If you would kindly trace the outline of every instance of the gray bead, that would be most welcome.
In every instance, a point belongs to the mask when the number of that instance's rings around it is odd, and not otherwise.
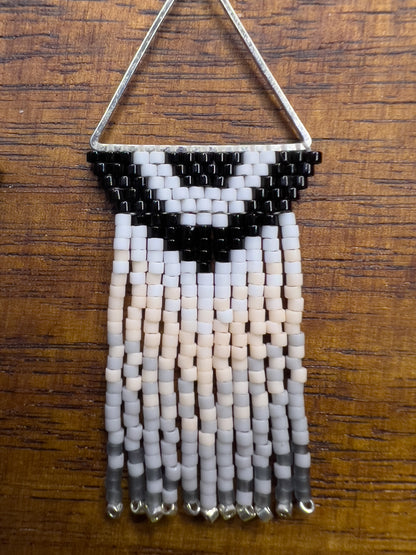
[[[108,442],[106,447],[107,455],[110,456],[117,456],[122,454],[123,452],[123,444],[115,444]]]
[[[238,382],[244,382],[248,381],[248,372],[246,371],[239,371],[233,373],[233,381]]]
[[[121,393],[111,393],[107,392],[106,395],[106,405],[113,406],[120,406],[122,402],[122,398]]]
[[[272,454],[272,441],[268,441],[264,444],[256,444],[255,449],[256,454],[263,457],[270,457]]]
[[[240,453],[235,453],[235,465],[238,469],[242,469],[251,467],[251,456],[242,456],[238,454]]]
[[[177,447],[175,443],[169,443],[168,441],[162,440],[160,441],[160,445],[162,452],[162,453],[169,454],[177,454]]]
[[[303,364],[302,365],[302,360],[298,358],[294,358],[292,357],[286,356],[286,367],[290,370],[296,370],[302,368]]]
[[[219,443],[226,444],[232,443],[234,439],[234,431],[232,430],[218,430],[217,435],[217,440]]]
[[[218,500],[219,504],[221,504],[225,506],[231,505],[235,503],[235,495],[233,490],[226,491],[222,491],[219,487],[218,496]]]
[[[123,366],[123,374],[126,378],[129,377],[137,377],[138,375],[138,366],[134,365],[130,365],[125,363]]]
[[[178,406],[178,413],[179,417],[184,418],[191,418],[194,416],[195,412],[195,405],[183,405],[179,403]]]
[[[243,419],[239,419],[235,418],[234,421],[234,427],[235,431],[243,432],[247,432],[250,430],[251,424],[250,418]]]
[[[158,380],[161,382],[169,382],[174,381],[174,369],[170,370],[163,370],[159,369],[158,372]]]
[[[293,461],[293,457],[292,453],[288,453],[284,454],[278,454],[276,458],[276,463],[277,465],[286,466],[291,466]]]
[[[178,427],[173,430],[164,432],[164,440],[170,444],[174,444],[178,443],[180,439]]]
[[[233,392],[233,385],[231,381],[227,382],[218,382],[217,380],[217,389],[218,393],[226,395],[232,394]]]
[[[294,381],[288,378],[287,383],[287,389],[289,394],[298,395],[303,395],[304,391],[304,384],[299,382]]]
[[[256,480],[270,481],[272,477],[272,471],[271,467],[254,467],[254,475]]]
[[[273,404],[285,406],[288,404],[289,400],[288,394],[286,390],[284,390],[284,391],[278,394],[273,394],[271,395],[272,401]]]
[[[281,369],[276,369],[268,367],[266,371],[267,378],[269,381],[276,382],[282,382],[284,378],[284,371]]]
[[[301,346],[305,345],[305,336],[303,332],[302,332],[298,334],[288,335],[288,344],[290,345],[297,346]]]
[[[107,419],[111,420],[120,416],[120,406],[113,406],[105,404],[105,417],[106,421]]]
[[[215,457],[215,446],[210,446],[202,444],[199,444],[199,454],[202,459],[207,459],[213,457]]]
[[[121,417],[117,417],[117,418],[105,420],[105,430],[108,432],[113,432],[118,431],[121,427]]]
[[[249,386],[249,392],[251,396],[254,396],[262,394],[265,392],[265,384],[263,383],[251,383],[250,381]]]
[[[198,454],[196,453],[190,453],[185,455],[183,452],[182,461],[182,467],[187,466],[192,468],[196,468],[198,464]]]
[[[252,446],[253,444],[253,434],[251,430],[247,432],[236,432],[236,440],[237,446]]]
[[[144,444],[151,444],[158,443],[160,438],[159,433],[158,431],[154,430],[143,429],[143,436]]]
[[[271,419],[272,427],[272,429],[288,429],[288,419],[286,415],[280,417],[274,418]]]
[[[304,406],[297,406],[289,405],[288,410],[288,415],[290,420],[292,421],[301,419],[305,417],[305,410]]]
[[[255,359],[251,357],[248,357],[248,369],[251,371],[259,371],[264,370],[264,360],[262,359]]]
[[[107,359],[107,368],[111,370],[118,370],[122,369],[123,365],[123,358],[121,357],[112,357],[108,356]]]
[[[220,418],[231,418],[233,413],[232,406],[226,406],[217,404],[216,407],[217,413],[217,417]]]
[[[133,401],[135,402],[125,402],[124,405],[124,412],[128,414],[138,415],[140,411],[140,401],[138,400]]]
[[[133,451],[129,451],[128,454],[128,459],[131,464],[136,464],[145,462],[144,461],[144,452],[143,448],[138,448]]]
[[[252,407],[252,415],[254,419],[259,420],[268,420],[270,415],[269,407],[267,404],[266,406]]]
[[[174,486],[170,488],[165,485],[166,489],[172,489],[176,488],[177,484],[181,477],[181,466],[178,462],[175,466],[165,468],[165,481],[167,485],[170,481],[170,483],[175,485]]]
[[[159,422],[160,415],[160,411],[159,406],[153,406],[149,407],[147,406],[143,406],[143,417],[145,421],[148,421],[157,419]]]
[[[147,395],[158,394],[158,386],[157,382],[143,382],[142,385],[143,395]]]
[[[156,481],[162,479],[162,469],[161,467],[155,468],[149,468],[147,467],[145,471],[146,479],[146,480],[151,481]]]
[[[194,383],[192,382],[186,381],[179,378],[178,381],[178,391],[181,393],[190,393],[194,392]]]
[[[158,360],[155,358],[143,357],[142,366],[143,370],[149,371],[153,371],[157,372],[158,368]]]
[[[116,469],[122,468],[124,465],[124,455],[123,453],[121,454],[108,456],[107,460],[109,468]]]
[[[139,425],[139,415],[137,414],[131,414],[123,413],[123,421],[124,425],[126,428],[131,427],[135,427]]]
[[[122,380],[121,379],[114,382],[107,382],[106,387],[106,389],[107,393],[112,394],[118,394],[122,392],[123,384]]]
[[[269,358],[280,358],[283,354],[283,348],[270,344],[272,343],[267,343],[266,346],[267,350],[267,354]]]
[[[123,444],[124,438],[124,431],[122,428],[112,432],[108,433],[108,441],[109,443],[118,444]]]
[[[182,443],[187,442],[192,443],[197,442],[198,436],[198,430],[186,430],[182,429],[181,432],[181,439]]]
[[[250,481],[245,480],[237,479],[236,489],[239,491],[244,492],[252,492],[254,488],[254,484],[252,480]]]
[[[253,433],[256,434],[261,434],[268,433],[269,431],[269,424],[268,420],[259,420],[253,417],[252,421],[252,425]]]
[[[234,405],[237,406],[242,407],[249,406],[250,404],[250,397],[248,393],[246,394],[234,394]]]
[[[133,391],[129,390],[125,387],[123,387],[122,395],[124,403],[125,402],[133,402],[137,400],[138,399],[138,395],[137,391]]]
[[[163,488],[168,491],[170,491],[177,490],[178,486],[178,482],[175,480],[171,480],[165,477],[163,481]]]
[[[308,422],[306,417],[297,420],[293,420],[291,423],[292,430],[298,431],[300,432],[307,431],[308,429]]]
[[[211,420],[209,421],[202,421],[201,424],[201,431],[204,433],[209,433],[213,434],[216,433],[217,429],[217,421],[215,420]]]
[[[286,410],[285,406],[271,403],[269,405],[270,417],[272,418],[276,418],[284,416],[286,416]]]
[[[164,432],[170,432],[175,430],[176,428],[176,420],[174,419],[166,419],[162,417],[160,419],[160,429]]]
[[[124,342],[125,346],[125,351],[127,354],[134,353],[140,353],[141,351],[141,347],[140,342],[130,341],[126,341]],[[114,343],[114,345],[118,345],[123,343],[123,339],[121,333],[120,335],[121,339],[121,343]]]
[[[214,395],[204,396],[198,395],[198,404],[200,409],[210,409],[214,407],[215,406],[215,402]]]
[[[177,399],[176,398],[176,394],[174,393],[167,395],[161,395],[160,397],[161,405],[165,407],[170,406],[176,406]]]

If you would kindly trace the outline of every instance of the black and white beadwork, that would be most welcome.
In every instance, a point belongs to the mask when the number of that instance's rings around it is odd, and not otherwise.
[[[108,336],[109,352],[106,371],[107,385],[105,419],[108,441],[107,502],[110,516],[117,517],[123,508],[121,484],[126,453],[131,511],[137,514],[146,513],[152,522],[176,512],[180,499],[189,515],[201,514],[208,520],[229,519],[237,513],[242,520],[272,518],[274,492],[276,513],[283,518],[291,514],[293,498],[306,513],[313,510],[309,481],[308,430],[303,398],[306,370],[302,364],[305,340],[300,328],[303,308],[299,232],[290,204],[299,197],[320,158],[320,153],[306,150],[280,151],[252,148],[242,152],[155,151],[114,152],[90,152],[87,158],[116,211],[113,269],[108,308]]]

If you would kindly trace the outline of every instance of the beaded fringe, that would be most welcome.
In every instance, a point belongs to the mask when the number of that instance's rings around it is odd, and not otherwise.
[[[105,428],[108,434],[107,511],[114,518],[122,512],[122,478],[126,455],[131,512],[147,515],[154,523],[166,514],[176,514],[180,501],[188,515],[202,514],[211,523],[220,515],[227,520],[237,514],[244,522],[256,516],[265,521],[273,519],[273,506],[278,517],[291,516],[293,498],[306,513],[313,510],[309,479],[308,427],[304,406],[304,386],[307,374],[302,362],[305,342],[301,327],[303,306],[299,231],[290,204],[307,185],[307,177],[313,173],[313,165],[320,162],[319,153],[309,152],[170,153],[155,152],[113,153],[90,153],[88,158],[116,209],[113,268],[108,307],[108,356],[106,374]]]

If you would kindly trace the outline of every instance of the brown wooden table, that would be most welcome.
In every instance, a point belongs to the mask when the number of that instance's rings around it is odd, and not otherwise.
[[[90,135],[162,1],[8,0],[0,2],[2,78],[0,105],[2,145],[0,154],[1,250],[0,465],[1,487],[0,533],[1,553],[347,553],[414,553],[416,549],[415,273],[416,269],[415,134],[415,93],[416,3],[411,0],[324,0],[315,3],[302,0],[233,0],[238,13],[324,155],[323,164],[296,208],[304,254],[308,382],[307,399],[313,458],[312,481],[317,510],[310,518],[297,514],[290,522],[217,522],[214,526],[182,515],[153,525],[124,513],[120,521],[108,521],[104,514],[105,435],[103,427],[106,304],[112,252],[113,216],[84,159]],[[117,114],[105,138],[140,143],[215,143],[268,142],[292,136],[236,37],[216,0],[179,0]]]

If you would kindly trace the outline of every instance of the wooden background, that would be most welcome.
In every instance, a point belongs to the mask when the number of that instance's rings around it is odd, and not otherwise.
[[[106,520],[103,483],[105,463],[103,422],[106,300],[112,252],[113,218],[85,161],[89,137],[133,55],[163,0],[4,0],[0,1],[2,81],[0,100],[1,135],[0,170],[1,275],[0,438],[0,553],[232,553],[416,553],[415,272],[416,268],[415,131],[416,3],[412,0],[234,0],[234,6],[325,157],[312,184],[296,207],[304,253],[308,382],[307,399],[313,458],[312,480],[317,509],[309,519],[298,514],[290,522],[208,523],[181,515],[152,526],[125,513],[118,522]],[[268,142],[291,136],[234,32],[229,36],[230,27],[217,0],[179,0],[116,116],[106,138],[140,143],[157,142]]]

